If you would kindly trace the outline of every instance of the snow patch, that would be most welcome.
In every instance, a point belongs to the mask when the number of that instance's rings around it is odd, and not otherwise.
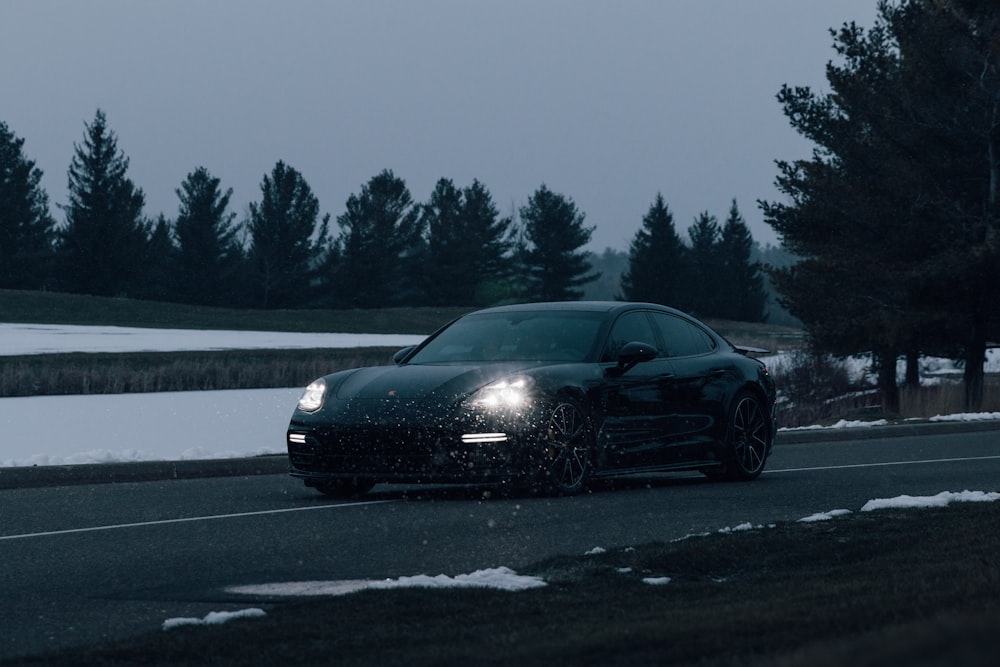
[[[664,585],[668,584],[671,580],[671,578],[666,576],[660,577],[647,577],[642,579],[643,583],[656,586]]]
[[[947,415],[937,415],[929,419],[933,422],[963,422],[993,420],[1000,420],[1000,412],[982,412],[978,413],[963,413]]]
[[[211,612],[202,618],[193,618],[183,617],[167,619],[163,622],[162,627],[164,631],[184,626],[219,625],[236,619],[249,618],[257,618],[267,616],[263,610],[256,608],[251,608],[232,612]]]
[[[966,490],[961,492],[942,492],[933,496],[914,496],[904,495],[893,498],[869,500],[860,510],[864,512],[884,509],[907,508],[919,508],[944,507],[954,502],[992,502],[1000,500],[1000,493],[991,492],[971,491]]]
[[[780,431],[798,431],[828,429],[840,429],[867,428],[888,425],[888,421],[884,419],[874,420],[846,420],[842,419],[837,422],[829,426],[815,425],[788,428],[788,427],[777,429]]]
[[[739,532],[753,530],[754,526],[750,522],[745,522],[733,527],[726,527],[718,530],[719,533],[728,534],[734,532]],[[757,528],[761,528],[763,526],[757,526]]]
[[[851,514],[851,510],[841,509],[833,510],[827,512],[817,513],[800,519],[797,521],[806,523],[811,522],[825,521],[833,519],[834,517]]]
[[[518,591],[547,586],[546,582],[540,577],[520,575],[506,566],[492,569],[478,570],[470,574],[458,575],[453,577],[442,574],[435,576],[421,575],[381,580],[346,580],[291,582],[228,587],[226,591],[233,594],[244,595],[258,595],[279,597],[322,596],[339,596],[366,590],[385,590],[403,588],[489,588],[507,591]]]

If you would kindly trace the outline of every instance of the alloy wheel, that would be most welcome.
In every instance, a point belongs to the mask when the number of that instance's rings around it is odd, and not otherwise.
[[[769,427],[767,417],[759,400],[750,394],[739,395],[732,417],[730,428],[730,434],[733,460],[727,471],[731,478],[743,480],[755,479],[762,472],[768,452],[769,442]]]
[[[544,464],[543,476],[544,482],[552,491],[562,494],[575,493],[582,489],[591,471],[591,430],[589,422],[581,409],[576,405],[567,401],[559,401],[550,411],[542,437]]]

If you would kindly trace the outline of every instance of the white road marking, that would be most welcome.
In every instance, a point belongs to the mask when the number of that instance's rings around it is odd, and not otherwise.
[[[0,541],[91,532],[114,530],[119,529],[183,523],[267,515],[315,510],[347,508],[394,502],[400,502],[395,500],[379,500],[362,502],[335,504],[305,507],[257,511],[253,512],[237,513],[182,518],[130,523],[50,531],[14,535],[0,536]]]
[[[766,469],[762,474],[771,474],[793,472],[816,471],[872,467],[889,466],[895,466],[919,464],[961,462],[991,460],[995,460],[1000,459],[1000,455],[994,456],[968,457],[940,459],[931,459],[907,461],[897,461],[877,463],[853,464],[796,468],[778,469]]]
[[[396,500],[378,500],[361,502],[268,510],[252,512],[202,516],[90,527],[3,536],[0,536],[0,541],[72,534],[181,523],[268,515],[315,510],[347,508],[395,502],[400,502]],[[809,467],[764,470],[763,474],[832,470],[873,467],[894,466],[935,463],[944,463],[995,460],[1000,459],[1000,455],[990,456],[919,460]]]

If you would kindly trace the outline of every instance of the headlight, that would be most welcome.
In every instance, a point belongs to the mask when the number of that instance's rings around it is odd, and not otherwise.
[[[492,383],[477,391],[468,402],[472,407],[488,409],[516,408],[524,405],[530,400],[531,390],[534,384],[532,378],[525,376],[517,376]]]
[[[322,379],[318,379],[308,385],[298,402],[298,409],[305,412],[316,412],[323,404],[327,388],[326,382]]]

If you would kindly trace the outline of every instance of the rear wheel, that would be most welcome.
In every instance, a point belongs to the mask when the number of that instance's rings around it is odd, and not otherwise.
[[[538,440],[539,468],[537,482],[543,491],[556,495],[569,495],[577,493],[583,489],[592,471],[593,441],[593,429],[589,419],[580,405],[575,400],[560,397],[546,412]]]
[[[374,487],[374,483],[368,480],[354,479],[334,479],[315,484],[315,488],[324,494],[331,497],[344,499],[358,497],[364,495]]]
[[[724,475],[730,480],[745,481],[757,478],[763,470],[769,450],[771,434],[767,413],[760,399],[748,392],[741,392],[735,399],[728,426],[728,459]]]

